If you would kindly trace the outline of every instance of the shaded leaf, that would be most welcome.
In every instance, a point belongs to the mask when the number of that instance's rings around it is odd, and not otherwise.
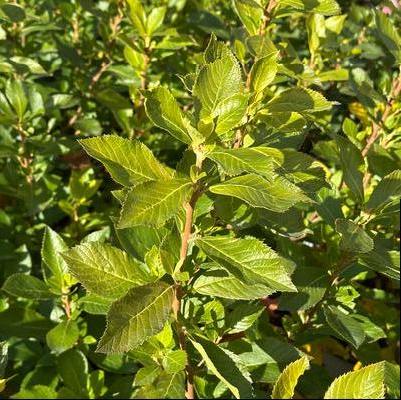
[[[253,391],[249,374],[244,375],[239,366],[240,359],[232,353],[225,350],[212,342],[197,337],[196,340],[191,340],[192,344],[202,357],[210,371],[215,375],[226,385],[236,398],[249,398],[253,397]]]

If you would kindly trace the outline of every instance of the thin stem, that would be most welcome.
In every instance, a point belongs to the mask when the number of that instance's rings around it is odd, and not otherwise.
[[[259,30],[259,34],[262,35],[264,35],[266,31],[268,25],[271,19],[271,16],[272,12],[277,5],[278,4],[277,0],[269,0],[269,1],[264,10],[263,20],[263,24],[261,26]]]
[[[194,183],[193,192],[190,200],[184,205],[185,211],[185,220],[184,229],[182,235],[180,253],[180,259],[178,263],[179,267],[182,267],[187,257],[190,238],[192,232],[193,218],[195,206],[201,192],[198,183]],[[180,349],[186,352],[186,338],[185,329],[180,322],[181,300],[183,296],[183,288],[180,283],[176,283],[175,292],[172,307],[175,320],[176,328]],[[192,366],[190,364],[189,357],[187,357],[186,374],[186,392],[185,394],[187,399],[195,399],[195,393],[193,379],[194,381],[194,374]],[[200,153],[196,153],[196,168],[198,173],[201,173],[203,157]]]

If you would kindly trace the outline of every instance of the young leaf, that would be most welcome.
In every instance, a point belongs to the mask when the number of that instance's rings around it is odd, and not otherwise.
[[[252,147],[248,148],[231,149],[217,148],[207,154],[207,157],[217,163],[227,175],[233,176],[242,174],[244,172],[259,174],[268,178],[272,177],[274,169],[278,167],[279,164],[277,160],[284,157],[278,149],[267,147]]]
[[[53,287],[56,291],[61,292],[63,291],[64,281],[64,276],[68,270],[67,265],[61,255],[62,252],[68,250],[68,248],[61,236],[47,226],[45,229],[41,249],[41,256],[44,264],[43,271],[44,278],[47,283]]]
[[[97,351],[104,353],[122,353],[133,349],[142,344],[146,339],[160,331],[163,327],[169,315],[171,308],[173,299],[174,287],[162,282],[158,282],[154,284],[133,288],[123,297],[112,304],[107,317],[107,327],[98,345]]]
[[[170,178],[172,174],[170,169],[164,166],[158,161],[147,147],[138,141],[131,140],[120,137],[116,135],[104,135],[104,136],[80,140],[80,143],[84,148],[88,154],[102,163],[115,181],[125,186],[131,186],[140,184],[146,182],[166,178]]]
[[[300,202],[311,202],[311,200],[295,185],[283,177],[277,176],[271,182],[255,174],[248,174],[233,178],[222,183],[211,186],[210,191],[217,194],[239,198],[253,207],[263,208],[277,212],[283,212],[287,210],[291,207]]]
[[[122,208],[118,228],[127,228],[139,225],[150,225],[160,227],[169,219],[178,213],[183,207],[184,202],[188,200],[191,194],[192,182],[185,179],[171,179],[171,180],[151,182],[134,188],[128,193]]]
[[[239,358],[232,353],[221,348],[212,342],[197,337],[196,340],[191,340],[192,344],[202,357],[210,371],[224,383],[237,399],[244,398],[253,398],[253,391],[250,378],[248,374],[244,373],[243,369],[238,366],[240,362]]]
[[[5,282],[2,288],[4,291],[11,295],[35,300],[40,300],[49,299],[55,296],[55,295],[51,293],[45,283],[41,280],[33,276],[21,273],[17,273],[10,276]]]
[[[309,367],[309,363],[308,358],[305,356],[288,365],[283,371],[280,375],[273,388],[272,395],[272,399],[291,399],[294,394],[295,387],[297,384],[299,378]]]
[[[264,12],[263,8],[257,1],[251,0],[234,0],[233,2],[235,11],[250,35],[254,35],[258,34],[259,28],[263,20],[263,16]]]
[[[222,236],[205,236],[196,240],[196,244],[205,254],[235,277],[245,283],[251,285],[265,285],[274,290],[287,291],[297,291],[287,272],[284,260],[280,257],[271,249],[260,241],[253,238],[238,239]]]
[[[131,20],[138,31],[141,35],[141,36],[145,36],[147,33],[146,24],[147,24],[145,12],[140,0],[127,0],[127,1],[129,5],[130,13],[129,15]]]
[[[333,306],[329,306],[324,308],[324,312],[326,320],[329,325],[336,333],[340,337],[350,343],[356,348],[357,348],[362,344],[365,339],[365,333],[360,323],[350,316],[340,311]]]
[[[251,69],[250,74],[250,89],[256,93],[263,92],[270,83],[272,82],[276,75],[278,67],[277,65],[276,56],[270,56],[259,59],[255,62]]]
[[[352,253],[366,253],[374,249],[374,242],[372,238],[367,234],[365,230],[352,221],[344,219],[336,219],[336,230],[342,235],[342,239],[340,245],[343,250]]]
[[[359,370],[347,373],[335,379],[326,392],[324,396],[325,399],[383,399],[385,394],[384,379],[384,362],[379,362],[381,363],[372,364],[362,368]]]
[[[89,292],[112,299],[117,299],[127,292],[131,287],[144,285],[150,282],[151,278],[149,273],[144,265],[130,256],[122,250],[109,245],[96,242],[80,244],[61,254],[67,263],[71,274],[77,278],[86,288]]]
[[[243,86],[240,67],[232,54],[229,56],[224,56],[209,64],[204,65],[199,72],[193,90],[193,95],[199,100],[202,107],[200,114],[200,118],[216,116],[216,110],[221,102],[243,91]]]
[[[191,144],[196,135],[196,131],[191,125],[189,120],[184,115],[172,94],[171,94],[169,90],[161,86],[159,86],[146,94],[145,106],[147,115],[153,123],[155,125],[164,130],[165,130],[178,140],[187,144]]]
[[[167,8],[163,6],[161,7],[156,7],[152,9],[147,18],[146,25],[146,27],[147,35],[152,36],[154,32],[155,32],[162,26],[167,9]]]

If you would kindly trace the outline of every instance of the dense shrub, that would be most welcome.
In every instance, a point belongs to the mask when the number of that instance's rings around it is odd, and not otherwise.
[[[270,0],[147,0],[22,0],[14,2],[0,1],[0,315],[0,392],[7,398],[399,398],[399,201],[401,194],[401,42],[400,1]]]

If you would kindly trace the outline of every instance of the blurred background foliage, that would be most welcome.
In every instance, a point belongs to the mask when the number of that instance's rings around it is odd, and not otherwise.
[[[183,85],[196,68],[211,34],[230,44],[245,70],[249,56],[245,48],[246,33],[229,0],[143,0],[146,11],[154,14],[154,24],[147,33],[136,30],[126,2],[118,0],[20,0],[13,2],[0,0],[0,285],[15,273],[27,274],[43,280],[46,261],[46,245],[61,248],[85,240],[114,240],[112,219],[118,211],[118,202],[110,193],[116,186],[100,164],[89,158],[79,145],[76,139],[110,133],[142,140],[167,166],[176,167],[183,149],[182,145],[151,125],[145,113],[143,91],[160,83],[167,85],[184,107],[193,107]],[[268,35],[281,52],[280,74],[269,88],[271,95],[287,87],[298,86],[316,89],[338,105],[306,122],[289,127],[266,116],[268,129],[255,126],[252,137],[279,148],[294,148],[315,157],[323,167],[331,187],[319,192],[318,213],[287,212],[278,216],[266,214],[255,224],[236,211],[237,227],[270,242],[284,254],[313,268],[339,255],[329,220],[336,218],[357,218],[376,232],[375,246],[383,250],[365,260],[369,271],[356,262],[348,271],[348,284],[341,286],[335,296],[343,305],[366,312],[372,320],[365,326],[373,340],[356,349],[328,336],[311,341],[308,330],[296,345],[315,357],[315,363],[298,390],[305,398],[321,396],[333,376],[366,363],[384,360],[399,362],[399,290],[397,266],[399,239],[399,202],[394,202],[373,219],[362,212],[357,196],[368,196],[382,178],[401,166],[400,42],[401,6],[399,1],[338,0],[341,11],[336,15],[301,11],[296,5],[314,3],[282,0],[268,24]],[[0,338],[8,342],[8,364],[3,374],[3,396],[19,398],[51,398],[57,391],[60,398],[72,393],[87,398],[124,398],[132,396],[132,378],[140,366],[137,355],[107,356],[94,353],[94,345],[104,324],[104,316],[94,305],[80,301],[79,286],[67,281],[68,292],[42,299],[0,291]],[[267,312],[258,329],[277,336],[276,327],[290,335],[298,306],[283,296],[277,311]],[[67,343],[61,343],[54,327],[63,322],[69,323]],[[280,342],[286,359],[275,359],[279,369],[293,359],[289,345]],[[344,166],[363,177],[363,192],[357,183],[353,188]],[[85,372],[81,382],[74,382],[66,364]],[[395,274],[378,275],[375,271],[385,267],[388,257]],[[60,387],[67,387],[71,392],[60,393]],[[306,243],[302,248],[296,244],[300,239]],[[393,176],[400,186],[401,176]],[[42,239],[46,225],[48,238]]]

